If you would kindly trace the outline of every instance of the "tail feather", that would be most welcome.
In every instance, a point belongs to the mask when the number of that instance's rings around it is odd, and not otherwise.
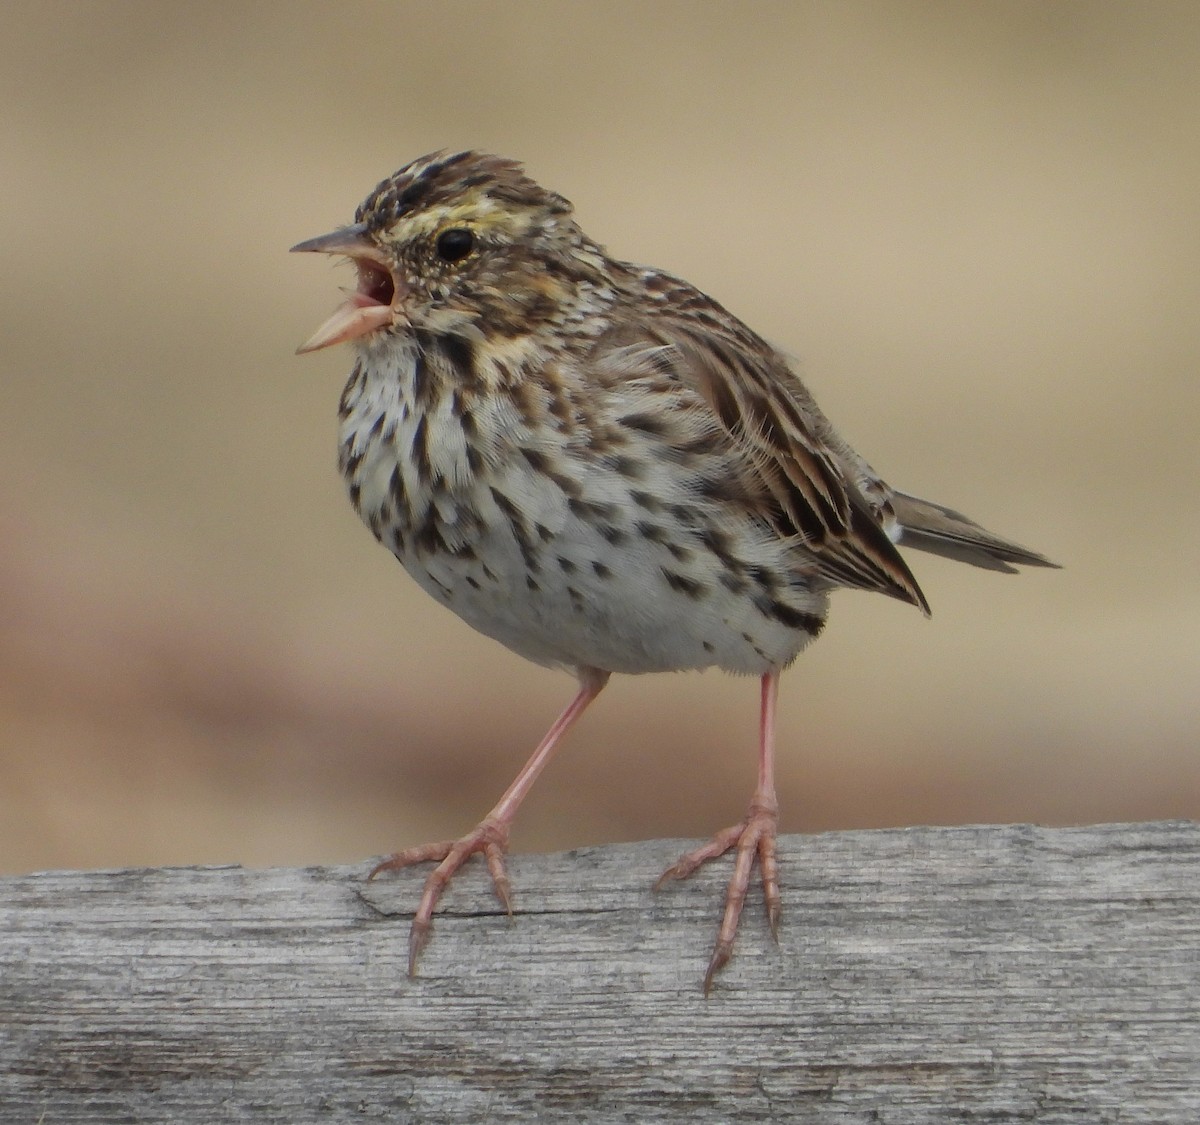
[[[890,500],[900,532],[898,543],[984,568],[1014,574],[1018,565],[1038,566],[1055,568],[1059,565],[1039,554],[990,532],[960,513],[937,504],[895,491]]]

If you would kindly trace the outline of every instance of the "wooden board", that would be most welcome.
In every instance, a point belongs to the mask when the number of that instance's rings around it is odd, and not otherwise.
[[[416,981],[405,977],[407,927],[422,875],[408,872],[365,885],[360,868],[246,870],[238,868],[49,873],[0,879],[0,1120],[5,1123],[447,1121],[801,1121],[895,1125],[964,1122],[1200,1122],[1200,824],[1156,823],[1051,830],[1019,826],[853,832],[781,839],[784,915],[781,945],[772,943],[753,891],[734,958],[706,1001],[700,988],[729,868],[724,862],[655,894],[651,882],[687,845],[662,841],[511,859],[518,913],[511,921],[499,912],[480,864],[451,884]]]

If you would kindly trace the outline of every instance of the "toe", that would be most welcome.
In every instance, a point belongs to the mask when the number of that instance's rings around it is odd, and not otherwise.
[[[402,869],[423,862],[442,862],[454,847],[455,841],[444,841],[414,847],[400,851],[386,857],[374,866],[366,877],[370,882],[383,872]]]
[[[710,994],[717,975],[730,961],[756,860],[760,871],[766,916],[774,939],[778,942],[781,913],[781,899],[776,848],[777,816],[773,807],[753,804],[745,821],[716,835],[708,844],[684,855],[658,879],[656,889],[671,879],[686,878],[704,863],[736,848],[734,868],[726,892],[723,911],[713,952],[705,974],[703,988],[706,996]]]
[[[703,980],[703,994],[707,998],[711,993],[716,976],[724,968],[731,958],[733,946],[732,940],[726,941],[718,938]]]
[[[408,978],[415,978],[417,974],[417,965],[420,955],[428,943],[432,926],[431,921],[417,918],[413,921],[410,931],[408,947]]]
[[[657,879],[653,889],[657,891],[669,881],[686,879],[705,863],[718,858],[737,844],[746,828],[746,821],[718,833],[706,844],[683,855]]]
[[[513,916],[512,888],[511,881],[507,873],[504,850],[499,845],[491,844],[484,848],[485,855],[492,881],[495,895],[509,916]]]

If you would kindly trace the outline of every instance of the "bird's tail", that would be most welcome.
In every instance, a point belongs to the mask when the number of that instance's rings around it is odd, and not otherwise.
[[[991,570],[1014,573],[1017,565],[1055,567],[1059,566],[1042,555],[995,535],[960,513],[934,503],[900,492],[893,492],[890,500],[900,532],[898,543]]]

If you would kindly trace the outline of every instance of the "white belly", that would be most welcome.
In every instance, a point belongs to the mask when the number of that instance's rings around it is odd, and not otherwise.
[[[743,513],[729,512],[697,496],[696,467],[648,459],[634,474],[611,458],[580,454],[568,435],[526,429],[508,399],[475,402],[468,441],[454,399],[447,394],[418,410],[403,379],[370,377],[369,370],[356,387],[353,377],[343,401],[342,463],[361,517],[425,590],[478,630],[530,660],[547,665],[636,673],[718,667],[757,674],[786,665],[812,637],[788,615],[825,616],[827,593],[795,580],[782,589],[762,576],[787,572],[789,546]],[[725,531],[737,545],[740,569],[734,573],[703,545],[705,527]],[[616,405],[628,412],[631,399]],[[544,458],[554,471],[541,471]]]

